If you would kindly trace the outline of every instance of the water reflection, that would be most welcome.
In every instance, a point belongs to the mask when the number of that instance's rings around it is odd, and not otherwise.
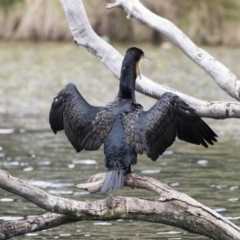
[[[3,202],[11,202],[15,200],[11,198],[10,198],[1,198],[0,201]]]
[[[83,49],[78,49],[79,55],[75,54],[77,49],[74,45],[62,44],[13,45],[17,55],[24,60],[24,66],[19,66],[19,62],[15,60],[12,46],[0,44],[1,50],[5,51],[4,55],[0,57],[1,71],[6,71],[12,67],[20,69],[7,74],[7,79],[1,79],[0,100],[0,158],[1,169],[8,171],[13,175],[22,179],[55,195],[78,200],[91,200],[102,199],[109,195],[117,195],[153,198],[158,199],[155,195],[139,189],[122,189],[115,193],[111,192],[107,195],[87,193],[76,188],[75,185],[86,181],[91,175],[105,171],[103,149],[93,152],[86,152],[76,153],[63,133],[54,135],[49,128],[48,119],[48,113],[53,96],[61,87],[70,81],[75,82],[91,103],[97,105],[103,105],[115,98],[117,90],[117,82],[109,72],[102,65]],[[139,157],[138,163],[134,168],[134,173],[141,175],[147,175],[165,183],[174,188],[187,194],[225,216],[236,224],[240,226],[239,175],[240,169],[239,154],[240,136],[239,121],[232,119],[221,121],[207,119],[208,124],[219,134],[219,142],[214,146],[207,149],[177,141],[154,163],[144,155]],[[84,221],[47,230],[32,234],[28,234],[25,238],[34,239],[162,239],[193,239],[202,240],[206,238],[191,234],[179,229],[159,224],[121,219],[114,221],[99,222],[93,221]],[[207,99],[229,100],[228,96],[216,87],[206,74],[187,59],[177,49],[163,50],[152,46],[140,45],[152,60],[151,68],[147,65],[142,64],[142,72],[155,80],[200,98]],[[0,190],[0,222],[26,218],[31,215],[43,214],[45,211],[10,193]],[[225,49],[208,49],[215,57],[224,56],[225,65],[231,64],[229,50]],[[151,106],[155,101],[138,94],[137,98],[146,108]],[[37,55],[35,61],[25,58],[25,54],[32,54]],[[240,69],[233,65],[232,70],[240,76]],[[117,46],[123,53],[127,47]],[[240,51],[235,48],[233,55]],[[7,63],[3,56],[7,56]],[[8,95],[4,94],[8,90]]]
[[[0,129],[0,134],[10,134],[14,132],[14,129]]]
[[[155,169],[153,170],[142,170],[141,173],[144,174],[155,174],[160,173],[161,170]]]

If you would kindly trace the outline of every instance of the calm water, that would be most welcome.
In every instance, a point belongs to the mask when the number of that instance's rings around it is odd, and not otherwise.
[[[93,174],[105,171],[103,161],[104,157],[102,151],[76,153],[62,132],[56,136],[51,132],[48,122],[48,114],[52,99],[56,93],[68,82],[74,82],[88,101],[95,105],[104,105],[116,96],[118,88],[118,82],[106,68],[84,49],[75,47],[74,44],[57,44],[53,43],[35,44],[8,44],[0,43],[0,164],[2,169],[8,171],[14,176],[25,180],[55,195],[78,200],[93,200],[107,197],[100,194],[90,194],[77,190],[75,185],[85,181]],[[156,162],[152,162],[145,156],[140,157],[138,163],[134,168],[135,174],[151,176],[169,185],[176,190],[184,192],[204,204],[217,211],[224,216],[230,218],[235,224],[240,225],[240,196],[239,192],[240,152],[240,139],[239,120],[230,119],[226,120],[219,120],[205,119],[219,136],[219,141],[215,146],[208,149],[178,141]],[[145,45],[140,45],[152,62],[142,62],[142,73],[155,81],[175,88],[188,94],[206,100],[232,100],[217,87],[211,78],[189,60],[178,50],[174,48],[167,50],[155,46]],[[106,222],[84,221],[63,226],[15,238],[18,239],[165,239],[195,239],[202,240],[206,238],[191,234],[183,230],[168,226],[145,222],[124,220]],[[0,189],[0,222],[17,219],[24,219],[28,216],[43,214],[45,211],[19,197]],[[240,50],[232,49],[216,48],[207,50],[240,77],[240,70],[238,65],[240,58]],[[149,193],[141,190],[131,190],[126,188],[113,194],[143,197],[149,197]],[[144,96],[137,94],[137,100],[148,109],[155,101]],[[114,45],[123,54],[128,46]]]

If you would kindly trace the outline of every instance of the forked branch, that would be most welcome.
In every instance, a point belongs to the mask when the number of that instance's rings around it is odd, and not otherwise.
[[[56,226],[68,222],[86,220],[98,220],[102,221],[120,219],[130,219],[147,221],[161,223],[178,227],[186,230],[190,232],[206,236],[212,239],[219,240],[235,240],[240,239],[240,229],[232,223],[207,207],[199,203],[190,197],[182,193],[178,192],[163,184],[151,178],[138,176],[134,174],[125,175],[125,185],[129,187],[139,188],[148,190],[160,195],[159,200],[116,196],[109,197],[105,199],[89,202],[78,201],[54,196],[24,181],[14,177],[4,171],[0,170],[0,187],[5,190],[16,194],[44,209],[51,212],[57,213],[57,215],[47,214],[48,222],[51,226]],[[19,235],[38,230],[42,230],[44,228],[26,228],[24,233],[15,227],[21,227],[30,220],[22,221],[20,225],[16,222],[6,223],[0,226],[0,239],[5,239],[6,226],[8,226],[7,232],[11,232],[11,237],[13,237],[14,230]],[[102,185],[105,174],[99,174],[92,177],[89,183],[80,185],[78,187],[92,191],[99,191]],[[41,221],[43,216],[35,217],[34,221]],[[57,217],[60,222],[53,223]]]
[[[138,0],[121,0],[115,5],[108,5],[108,8],[117,6],[126,10],[129,16],[134,17],[139,21],[151,27],[155,26],[157,30],[164,34],[179,47],[186,54],[208,72],[214,79],[218,85],[236,99],[240,99],[239,95],[240,91],[240,82],[233,73],[223,65],[217,61],[212,57],[194,44],[175,26],[167,20],[159,17],[142,6]],[[60,0],[64,9],[70,29],[72,33],[76,44],[84,47],[89,51],[107,66],[118,79],[120,76],[120,72],[123,56],[110,45],[101,39],[93,30],[88,20],[83,4],[81,0]],[[236,102],[223,102],[219,101],[215,102],[208,102],[200,100],[165,86],[157,84],[146,77],[142,76],[141,81],[137,79],[136,90],[144,94],[157,99],[165,92],[172,92],[178,95],[195,109],[201,117],[205,117],[222,119],[227,118],[240,118],[240,103]],[[173,36],[171,36],[171,31],[173,31]]]
[[[110,9],[118,7],[124,10],[128,14],[127,17],[135,19],[146,26],[152,28],[157,31],[161,33],[166,37],[173,43],[187,56],[198,65],[204,69],[213,79],[220,88],[228,93],[229,95],[238,100],[240,100],[240,80],[227,68],[221,63],[215,59],[215,58],[192,42],[184,33],[171,22],[168,20],[156,15],[147,9],[141,4],[139,0],[116,0],[116,2],[112,4],[108,4],[106,9]]]

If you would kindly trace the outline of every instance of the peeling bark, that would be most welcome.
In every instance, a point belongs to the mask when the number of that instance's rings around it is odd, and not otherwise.
[[[13,234],[19,235],[48,228],[63,224],[69,221],[94,220],[104,221],[108,220],[125,219],[141,220],[145,221],[161,223],[181,228],[190,232],[206,236],[215,240],[235,240],[240,239],[240,229],[231,222],[215,212],[185,194],[174,190],[162,183],[151,178],[138,176],[134,174],[129,174],[125,176],[125,186],[144,189],[160,195],[158,200],[142,198],[136,198],[116,196],[112,196],[105,199],[89,202],[78,201],[54,196],[20,179],[14,177],[0,169],[0,187],[8,191],[16,194],[44,209],[55,213],[55,215],[50,213],[33,218],[32,220],[18,221],[7,223],[0,225],[0,239],[6,239],[14,236]],[[100,191],[105,174],[98,174],[91,177],[89,183],[78,185],[79,188],[88,190],[92,192]],[[26,225],[25,232],[21,229]],[[47,219],[48,225],[44,225]],[[46,216],[45,220],[43,216]]]
[[[46,213],[46,214],[39,216],[29,218],[26,220],[12,221],[4,223],[0,226],[0,239],[8,239],[16,236],[23,235],[27,233],[38,231],[55,227],[64,224],[70,223],[74,221],[74,220],[69,217],[65,215],[53,213]]]

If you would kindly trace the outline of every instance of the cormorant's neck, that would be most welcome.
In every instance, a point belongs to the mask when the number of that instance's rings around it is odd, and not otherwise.
[[[120,83],[118,96],[119,98],[132,99],[134,102],[135,100],[135,82],[137,77],[136,70],[136,64],[123,64],[121,72]]]

